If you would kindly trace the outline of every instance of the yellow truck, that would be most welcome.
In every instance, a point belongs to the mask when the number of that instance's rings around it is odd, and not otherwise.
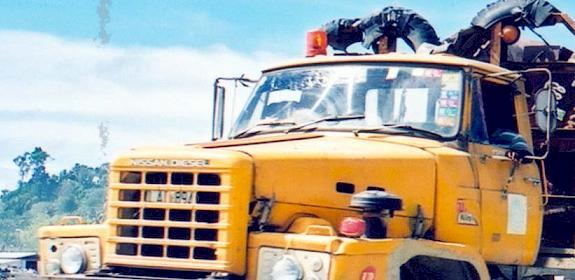
[[[441,45],[430,25],[413,11],[388,7],[379,14],[365,19],[337,20],[308,35],[308,57],[265,69],[226,139],[222,139],[226,94],[220,78],[214,86],[213,142],[167,147],[132,149],[111,162],[105,222],[95,225],[76,223],[44,227],[39,230],[39,275],[46,279],[280,279],[284,280],[341,279],[519,279],[549,275],[574,277],[574,228],[568,224],[575,187],[572,172],[553,172],[573,162],[568,113],[558,116],[569,94],[575,94],[573,82],[575,65],[548,45],[537,58],[526,63],[514,62],[507,56],[520,33],[518,26],[536,27],[563,22],[574,32],[572,21],[545,1],[500,1],[480,13],[472,26]],[[333,49],[345,51],[350,44],[361,41],[376,54],[324,56],[328,43]],[[431,46],[429,54],[402,54],[393,52],[400,37],[412,48]],[[551,136],[561,133],[564,143]],[[540,60],[555,54],[554,60]]]

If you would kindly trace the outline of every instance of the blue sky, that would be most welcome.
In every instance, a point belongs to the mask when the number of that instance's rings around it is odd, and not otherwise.
[[[222,44],[240,52],[260,51],[281,52],[292,55],[299,55],[302,51],[304,32],[332,19],[344,17],[362,17],[391,4],[404,6],[416,10],[426,17],[436,28],[440,36],[444,38],[467,26],[475,14],[490,1],[456,0],[433,1],[425,0],[363,1],[296,0],[286,1],[263,1],[243,0],[231,1],[185,0],[159,1],[155,0],[124,1],[110,0],[109,21],[105,29],[111,34],[111,44],[118,46],[138,46],[161,47],[178,46],[196,48],[203,48],[216,44]],[[66,0],[32,0],[22,1],[0,0],[0,29],[24,30],[45,33],[68,39],[94,39],[98,37],[99,19],[96,10],[101,0],[72,1]],[[552,3],[564,11],[575,13],[575,1],[565,0],[556,0]],[[553,35],[562,33],[554,31]]]
[[[363,1],[307,0],[275,1],[237,0],[233,1],[183,0],[160,1],[142,0],[28,0],[22,1],[0,0],[0,94],[0,189],[14,187],[19,174],[11,159],[40,145],[54,157],[47,167],[53,172],[70,167],[76,162],[94,165],[109,161],[117,154],[133,146],[177,144],[208,140],[209,135],[211,87],[214,77],[246,74],[256,78],[262,68],[281,61],[303,56],[305,32],[336,18],[365,17],[389,5],[399,5],[416,10],[434,25],[440,37],[444,38],[467,26],[478,11],[491,1],[459,0],[434,1],[426,0]],[[562,43],[575,50],[575,41],[564,28],[543,32],[551,43]],[[553,4],[575,16],[575,0],[553,0]],[[98,7],[107,2],[111,3],[108,10],[109,22],[102,26]],[[102,123],[110,132],[108,143],[103,148],[98,128]],[[99,33],[102,28],[111,37],[108,43],[102,45]],[[235,108],[239,108],[248,91],[240,90]]]

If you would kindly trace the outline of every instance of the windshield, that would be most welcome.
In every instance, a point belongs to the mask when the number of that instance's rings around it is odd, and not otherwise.
[[[374,129],[381,127],[409,128],[429,131],[446,138],[452,137],[457,134],[461,113],[463,90],[463,70],[453,68],[434,68],[423,66],[364,64],[358,65],[345,64],[341,65],[328,65],[294,68],[276,71],[264,74],[231,132],[232,138],[246,132],[288,131],[312,124],[314,129],[349,129],[353,130]]]

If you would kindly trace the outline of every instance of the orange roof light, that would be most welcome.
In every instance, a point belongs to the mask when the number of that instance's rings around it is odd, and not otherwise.
[[[501,35],[502,39],[505,43],[510,45],[515,43],[519,40],[521,33],[518,27],[514,25],[507,25],[503,27],[501,31]]]
[[[327,55],[327,33],[323,30],[315,30],[307,32],[306,38],[306,57],[312,57],[318,55]]]

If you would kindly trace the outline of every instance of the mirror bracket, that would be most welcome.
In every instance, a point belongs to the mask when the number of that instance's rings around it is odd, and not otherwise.
[[[225,101],[226,95],[225,88],[222,84],[227,81],[231,81],[237,84],[238,83],[246,87],[250,84],[257,83],[257,80],[247,79],[243,74],[239,77],[231,77],[233,78],[222,77],[216,78],[214,82],[213,98],[212,121],[212,125],[211,140],[215,141],[223,138],[224,130],[225,108]]]

